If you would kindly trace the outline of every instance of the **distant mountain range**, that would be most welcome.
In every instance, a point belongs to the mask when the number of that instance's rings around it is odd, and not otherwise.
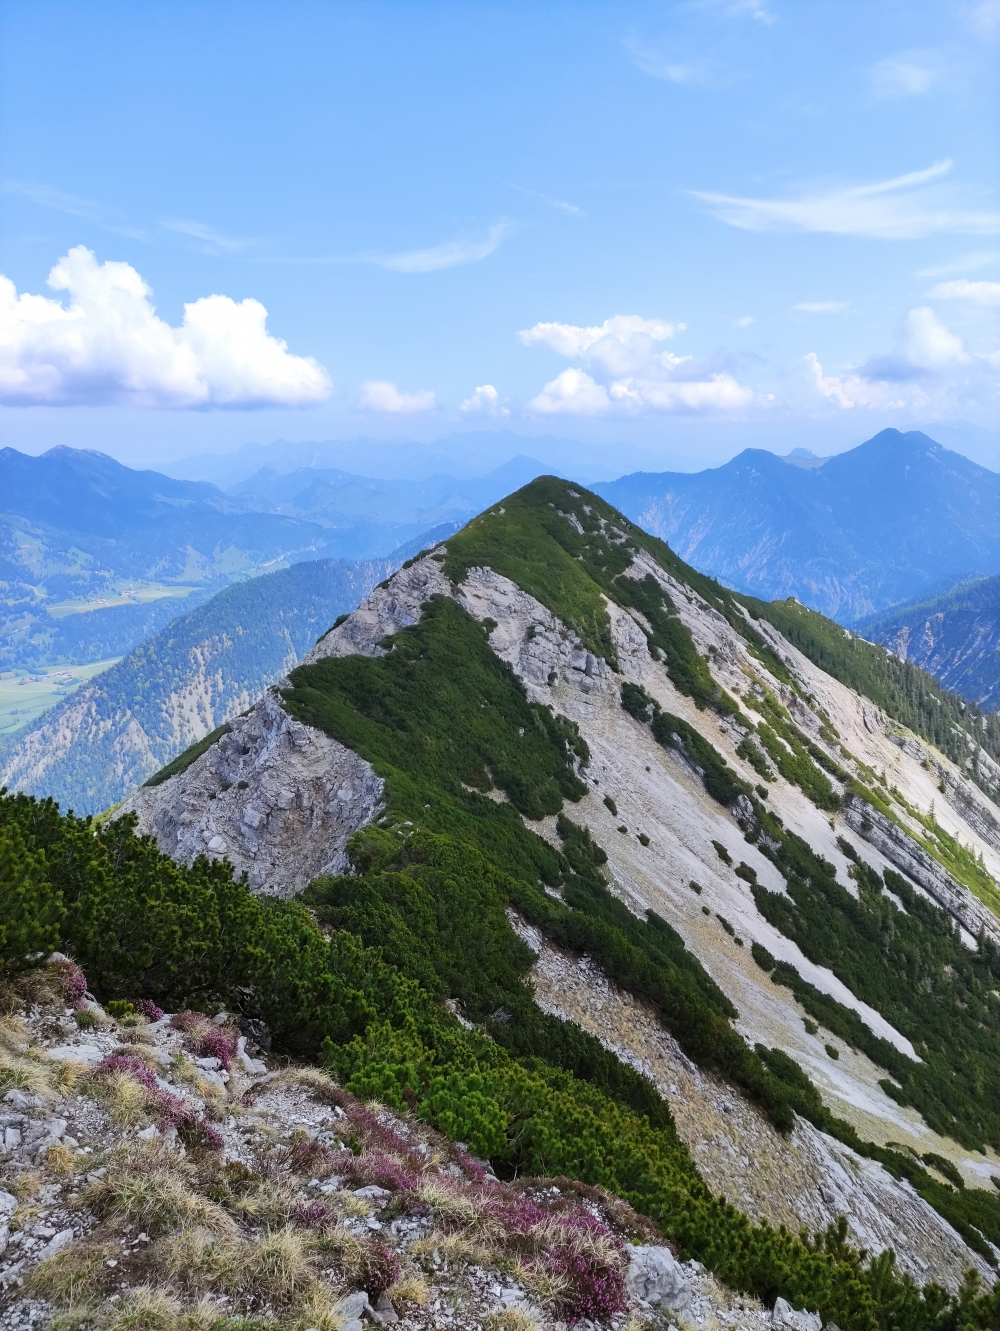
[[[425,480],[438,475],[470,480],[501,468],[525,453],[540,459],[541,474],[552,471],[586,483],[595,479],[612,479],[624,470],[650,466],[654,459],[648,451],[620,441],[612,445],[589,443],[546,435],[522,436],[505,429],[459,432],[429,443],[363,438],[346,441],[275,441],[269,444],[249,443],[230,453],[197,455],[162,464],[160,470],[173,477],[209,481],[227,490],[263,468],[282,474],[302,469],[336,470],[385,479]]]
[[[460,480],[440,474],[421,481],[381,481],[332,470],[299,470],[287,475],[262,469],[227,493],[209,482],[174,479],[152,471],[135,471],[100,453],[60,447],[34,458],[10,449],[0,450],[0,669],[93,661],[121,654],[174,618],[182,607],[176,600],[154,599],[187,588],[198,599],[230,583],[321,556],[378,560],[437,527],[456,529],[485,506],[544,471],[541,463],[517,457],[488,477]]]
[[[721,467],[696,473],[638,473],[592,488],[650,532],[668,541],[683,559],[735,589],[768,600],[791,596],[847,625],[903,602],[939,592],[972,575],[1000,572],[1000,476],[941,446],[924,434],[887,429],[855,449],[821,460],[801,450],[786,459],[761,450],[746,450]]]
[[[899,607],[858,625],[859,630],[867,639],[884,644],[901,657],[931,673],[945,687],[979,705],[985,711],[1000,711],[1000,575],[968,581],[939,596]]]
[[[98,812],[118,801],[180,752],[250,705],[266,686],[282,676],[340,614],[349,611],[402,561],[398,558],[366,562],[309,561],[226,588],[190,613],[183,614],[9,741],[1,758],[0,786],[52,797],[81,814]]]

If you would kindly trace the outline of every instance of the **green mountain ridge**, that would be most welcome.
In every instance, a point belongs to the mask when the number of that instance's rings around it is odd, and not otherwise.
[[[879,707],[931,741],[933,708],[951,706],[942,735],[976,736],[991,759],[996,734],[928,681],[907,691],[880,649],[835,636],[830,622],[743,600],[693,571],[594,494],[547,476],[510,496],[377,591],[292,671],[280,705],[307,732],[322,733],[369,764],[385,784],[382,810],[348,842],[353,873],[315,878],[296,903],[251,896],[220,858],[175,865],[120,819],[98,833],[22,797],[0,802],[0,828],[43,861],[23,870],[54,920],[49,935],[75,954],[102,997],[148,996],[171,1006],[218,999],[271,1026],[277,1045],[326,1062],[353,1092],[415,1113],[489,1158],[500,1174],[566,1174],[619,1192],[722,1280],[772,1303],[779,1294],[846,1329],[996,1327],[1000,1303],[969,1280],[956,1301],[934,1284],[922,1290],[885,1254],[871,1258],[849,1242],[844,1221],[814,1240],[749,1217],[705,1186],[659,1087],[603,1042],[537,1004],[529,981],[534,959],[509,920],[512,911],[563,953],[590,957],[616,987],[647,1007],[694,1064],[757,1106],[780,1134],[801,1118],[909,1184],[991,1266],[1000,1243],[1000,1198],[995,1189],[941,1182],[941,1155],[872,1142],[836,1113],[791,1050],[739,1034],[751,982],[810,1015],[807,1023],[881,1069],[886,1116],[906,1105],[934,1132],[974,1153],[1000,1150],[1000,1025],[993,995],[1000,982],[1000,953],[984,938],[964,942],[956,923],[835,820],[843,798],[860,792],[912,827],[913,814],[850,747],[861,738],[840,685],[814,671],[812,693],[766,621],[842,681],[867,680]],[[173,800],[231,826],[300,827],[297,805],[267,806],[265,779],[282,779],[250,716],[241,724],[243,781],[219,783],[217,742],[132,799],[142,829]],[[623,896],[615,865],[658,864],[700,835],[703,885],[669,879],[672,916]],[[650,835],[618,821],[645,790]],[[835,976],[851,1006],[806,979],[809,964]],[[728,897],[720,935],[700,934],[723,885]],[[737,935],[749,924],[800,967]],[[608,774],[605,759],[622,750],[630,784]],[[896,1044],[874,1030],[867,1011],[901,1034]],[[655,819],[649,800],[669,795]],[[922,781],[918,763],[901,773]],[[728,990],[742,976],[739,1003]]]

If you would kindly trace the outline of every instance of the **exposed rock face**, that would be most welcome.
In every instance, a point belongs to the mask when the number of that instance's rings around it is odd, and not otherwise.
[[[630,1294],[642,1302],[686,1318],[690,1314],[691,1294],[688,1273],[667,1246],[641,1245],[632,1249],[629,1255],[629,1267],[626,1278]]]
[[[545,1011],[581,1026],[624,1061],[651,1079],[670,1104],[679,1136],[686,1142],[705,1182],[746,1214],[792,1230],[822,1231],[840,1215],[846,1216],[852,1242],[874,1254],[892,1246],[901,1269],[921,1284],[933,1278],[955,1291],[970,1264],[989,1282],[994,1277],[981,1258],[967,1247],[951,1226],[903,1180],[895,1179],[876,1162],[868,1160],[800,1118],[788,1138],[778,1133],[759,1109],[742,1098],[725,1083],[698,1069],[659,1023],[652,1009],[611,984],[591,959],[575,957],[547,943],[515,916],[511,921],[538,957],[531,974],[536,1000]],[[893,1122],[889,1130],[905,1137],[905,1129]]]
[[[237,873],[247,873],[252,888],[281,896],[292,895],[318,874],[343,872],[347,869],[346,842],[356,829],[372,819],[381,804],[384,783],[364,760],[329,737],[290,718],[269,691],[248,714],[233,721],[231,731],[183,772],[156,787],[143,787],[122,805],[122,812],[138,814],[138,832],[154,835],[161,848],[187,864],[200,854],[229,859]]]
[[[1000,922],[969,890],[952,879],[935,860],[902,829],[857,795],[847,795],[844,802],[843,817],[852,829],[881,852],[890,862],[922,887],[963,926],[974,939],[981,931],[1000,945]]]
[[[822,1318],[819,1314],[793,1308],[786,1300],[779,1298],[775,1303],[772,1313],[772,1324],[784,1331],[822,1331],[823,1324]]]

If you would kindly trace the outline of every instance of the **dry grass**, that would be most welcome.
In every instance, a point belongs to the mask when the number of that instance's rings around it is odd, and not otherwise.
[[[31,1034],[25,1023],[15,1016],[0,1016],[0,1097],[12,1088],[50,1100],[58,1098],[63,1092],[63,1065],[49,1057],[45,1051],[31,1045]]]
[[[318,1280],[314,1285],[309,1288],[296,1313],[285,1325],[289,1331],[337,1331],[344,1325],[345,1319],[340,1302],[340,1293],[331,1286]]]
[[[188,1225],[158,1240],[149,1253],[148,1260],[153,1269],[178,1287],[190,1293],[202,1291],[219,1282],[232,1263],[235,1250],[235,1240],[231,1235],[221,1236],[198,1226]]]
[[[410,1250],[416,1255],[428,1255],[437,1252],[441,1258],[449,1262],[487,1264],[492,1262],[497,1255],[494,1246],[464,1234],[435,1230],[415,1242]]]
[[[606,1268],[620,1266],[622,1259],[621,1252],[610,1235],[593,1230],[568,1229],[552,1220],[546,1220],[532,1231],[532,1243],[536,1251],[545,1252],[556,1246],[569,1249],[589,1265]]]
[[[73,1170],[76,1164],[76,1158],[69,1148],[61,1144],[57,1144],[52,1146],[46,1151],[42,1162],[46,1170],[59,1175],[67,1174]]]
[[[139,1286],[124,1294],[121,1300],[113,1305],[104,1305],[97,1322],[102,1331],[178,1331],[182,1310],[179,1301],[172,1292],[150,1286]]]
[[[288,1227],[267,1231],[260,1237],[234,1250],[232,1261],[224,1276],[227,1286],[243,1295],[261,1298],[273,1304],[289,1304],[297,1295],[302,1297],[315,1280],[312,1252],[314,1241],[308,1233]]]
[[[371,1214],[372,1208],[370,1203],[365,1199],[357,1196],[349,1190],[339,1190],[333,1194],[332,1198],[342,1212],[347,1216],[358,1219],[364,1218]]]
[[[402,1277],[388,1290],[388,1294],[393,1303],[411,1303],[418,1306],[425,1306],[430,1300],[430,1288],[425,1278],[414,1274],[409,1274]]]
[[[342,1104],[345,1098],[343,1091],[333,1079],[318,1068],[308,1067],[291,1067],[282,1071],[266,1085],[265,1092],[271,1088],[292,1087],[301,1087],[312,1092],[319,1100],[338,1106]]]
[[[226,1203],[229,1209],[252,1222],[269,1226],[281,1226],[287,1222],[299,1198],[297,1191],[288,1183],[271,1179],[262,1179],[242,1195],[234,1195]]]
[[[35,1006],[42,1008],[64,1007],[64,1000],[60,973],[55,966],[44,965],[7,977],[0,986],[0,1013],[7,1014]]]
[[[154,1094],[127,1072],[121,1071],[92,1077],[89,1089],[94,1098],[104,1103],[113,1121],[122,1126],[136,1124],[149,1118],[155,1104]]]
[[[563,1302],[569,1290],[569,1281],[563,1276],[548,1271],[540,1267],[516,1263],[514,1271],[514,1278],[541,1302],[549,1306]]]
[[[26,1287],[29,1292],[45,1298],[60,1306],[83,1304],[98,1296],[110,1283],[113,1278],[107,1264],[107,1260],[120,1258],[121,1250],[118,1243],[82,1240],[67,1247],[36,1266],[26,1277]]]
[[[466,1227],[471,1227],[480,1222],[481,1216],[473,1200],[466,1192],[450,1187],[438,1180],[424,1182],[419,1189],[418,1195],[423,1202],[430,1207],[436,1221],[441,1224]]]
[[[107,1175],[91,1184],[82,1195],[82,1201],[104,1220],[120,1226],[136,1223],[152,1236],[177,1228],[196,1226],[222,1238],[235,1234],[235,1223],[222,1207],[193,1191],[190,1185],[192,1172],[179,1154],[159,1139],[149,1143],[133,1143],[117,1152],[110,1163]]]
[[[489,1315],[483,1323],[484,1331],[538,1331],[538,1323],[528,1314],[522,1310],[513,1308],[495,1312]]]
[[[205,1079],[200,1069],[183,1052],[174,1055],[172,1073],[175,1081],[188,1085],[198,1097],[207,1102],[218,1101],[224,1098],[225,1093],[222,1087]]]
[[[5,1190],[13,1194],[20,1203],[25,1203],[36,1194],[41,1182],[39,1174],[33,1170],[13,1172],[4,1178],[2,1185]]]

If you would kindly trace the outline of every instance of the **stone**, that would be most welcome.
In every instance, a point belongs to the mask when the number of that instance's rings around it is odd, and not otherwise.
[[[6,1251],[10,1237],[10,1232],[9,1227],[6,1222],[0,1222],[0,1257]]]
[[[358,1331],[362,1331],[362,1318],[366,1316],[374,1321],[375,1311],[370,1302],[367,1292],[359,1291],[345,1297],[340,1303],[338,1311],[345,1320],[341,1325],[340,1331],[347,1331],[352,1327],[356,1327]]]
[[[17,1206],[17,1198],[12,1194],[4,1190],[0,1190],[0,1217],[7,1217],[13,1213]]]
[[[822,1317],[817,1313],[794,1309],[784,1298],[778,1298],[772,1311],[771,1319],[773,1325],[782,1328],[782,1331],[823,1331]]]
[[[375,1319],[382,1325],[392,1324],[399,1321],[399,1317],[387,1292],[383,1290],[377,1298],[375,1306]]]
[[[147,1127],[136,1134],[139,1139],[144,1140],[151,1140],[159,1135],[159,1131],[155,1124],[151,1124]]]
[[[58,1061],[71,1061],[95,1064],[101,1061],[105,1056],[105,1050],[96,1044],[83,1043],[76,1045],[68,1045],[54,1046],[48,1050],[49,1056]]]
[[[374,1184],[369,1184],[354,1190],[354,1195],[360,1198],[372,1201],[390,1197],[391,1191]]]
[[[690,1286],[684,1269],[667,1246],[643,1245],[630,1249],[629,1264],[626,1281],[629,1292],[633,1297],[646,1303],[682,1315],[688,1313],[691,1297]]]
[[[56,1233],[39,1253],[39,1260],[43,1261],[60,1251],[73,1241],[74,1235],[72,1228],[67,1228]]]
[[[35,1106],[35,1098],[27,1096],[18,1089],[11,1089],[4,1097],[4,1102],[16,1110],[26,1110]]]

